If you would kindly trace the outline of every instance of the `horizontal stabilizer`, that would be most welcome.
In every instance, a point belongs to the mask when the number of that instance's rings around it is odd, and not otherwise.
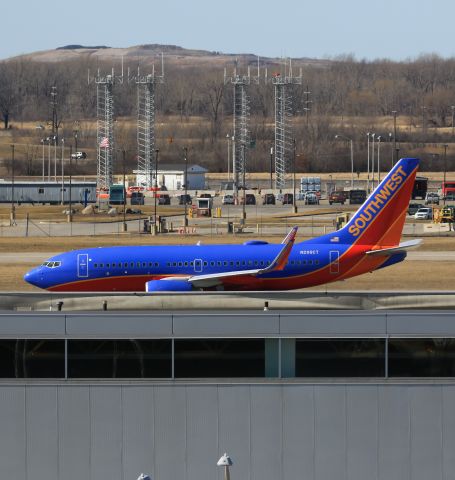
[[[406,251],[410,249],[418,247],[421,243],[423,239],[416,239],[400,243],[398,246],[394,247],[383,248],[371,250],[364,253],[370,256],[389,256],[397,253],[401,253]]]

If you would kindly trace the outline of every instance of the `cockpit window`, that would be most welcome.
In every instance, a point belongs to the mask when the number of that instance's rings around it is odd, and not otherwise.
[[[45,266],[49,268],[55,268],[60,266],[61,265],[61,261],[58,261],[48,262],[47,261],[43,263],[42,266]]]

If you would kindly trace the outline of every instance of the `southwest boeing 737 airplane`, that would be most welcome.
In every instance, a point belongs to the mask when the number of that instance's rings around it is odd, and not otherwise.
[[[298,289],[345,279],[392,265],[405,260],[406,249],[419,245],[420,239],[399,243],[419,161],[413,158],[406,158],[399,161],[342,229],[311,240],[295,243],[297,227],[293,227],[281,244],[269,244],[264,241],[248,241],[241,245],[144,246],[106,247],[83,249],[56,255],[26,274],[24,279],[31,284],[52,291],[145,291],[149,292],[215,289],[224,290],[281,290]]]

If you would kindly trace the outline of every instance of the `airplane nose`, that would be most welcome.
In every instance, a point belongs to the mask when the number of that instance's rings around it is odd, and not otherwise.
[[[39,286],[39,283],[40,273],[38,269],[32,269],[25,274],[23,278],[26,282],[31,284],[35,286]]]

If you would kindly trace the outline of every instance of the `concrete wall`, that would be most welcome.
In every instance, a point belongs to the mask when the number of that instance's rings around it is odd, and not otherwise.
[[[216,460],[227,451],[235,463],[230,473],[233,480],[355,479],[414,480],[455,478],[455,385],[450,384],[334,383],[330,384],[276,383],[263,384],[157,383],[126,383],[122,384],[30,384],[0,383],[0,479],[67,480],[103,479],[116,480],[136,479],[140,472],[150,473],[154,480],[195,480],[222,479],[222,469],[216,467]]]

